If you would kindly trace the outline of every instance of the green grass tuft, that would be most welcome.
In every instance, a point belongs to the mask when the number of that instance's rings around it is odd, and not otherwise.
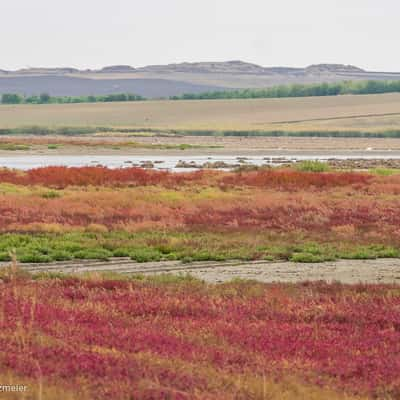
[[[308,161],[304,161],[295,164],[295,169],[299,171],[306,172],[326,172],[330,170],[329,166],[328,164],[324,162],[307,160]]]

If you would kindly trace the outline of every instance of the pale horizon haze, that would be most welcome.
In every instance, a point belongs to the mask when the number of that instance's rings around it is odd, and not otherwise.
[[[0,69],[11,70],[30,67],[58,67],[99,68],[107,65],[126,64],[136,67],[148,65],[181,62],[241,60],[267,66],[279,66],[300,67],[318,63],[335,63],[352,64],[368,70],[381,71],[400,71],[400,57],[397,46],[400,35],[400,2],[393,0],[348,0],[326,1],[310,0],[296,1],[282,0],[278,1],[254,0],[241,1],[223,0],[148,0],[144,1],[134,0],[71,0],[67,1],[51,0],[13,0],[0,4],[0,18],[1,52]]]

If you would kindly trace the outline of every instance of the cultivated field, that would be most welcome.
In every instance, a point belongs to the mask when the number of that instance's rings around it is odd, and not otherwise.
[[[367,95],[279,99],[235,100],[169,101],[155,101],[91,104],[45,105],[21,105],[13,106],[1,105],[0,110],[0,128],[9,128],[25,126],[90,126],[165,129],[177,129],[200,130],[204,129],[221,130],[300,130],[307,129],[316,130],[320,129],[331,130],[360,130],[377,131],[398,128],[400,120],[400,94],[384,94],[382,95]]]

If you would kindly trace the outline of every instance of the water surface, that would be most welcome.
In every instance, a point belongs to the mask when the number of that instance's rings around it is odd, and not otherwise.
[[[154,164],[154,168],[161,170],[186,171],[191,169],[183,168],[176,168],[176,166],[181,160],[187,163],[194,162],[199,166],[207,162],[214,162],[221,161],[231,165],[243,164],[260,166],[263,165],[277,165],[288,162],[308,160],[316,160],[325,161],[329,159],[349,159],[353,158],[362,159],[400,159],[400,152],[381,151],[371,152],[359,152],[355,151],[334,153],[330,152],[318,152],[314,151],[302,152],[287,152],[266,152],[264,156],[222,155],[177,155],[153,156],[149,155],[141,156],[107,155],[21,155],[16,155],[0,157],[0,167],[4,167],[12,169],[28,170],[35,168],[51,166],[65,166],[74,167],[102,165],[111,168],[119,168],[135,166],[139,166],[145,162],[150,161]]]

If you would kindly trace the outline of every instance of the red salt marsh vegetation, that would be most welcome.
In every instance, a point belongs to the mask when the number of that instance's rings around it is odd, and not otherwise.
[[[366,184],[372,177],[364,174],[349,172],[312,173],[307,173],[290,169],[282,169],[278,170],[264,169],[254,171],[234,172],[198,171],[191,173],[175,173],[164,171],[155,171],[138,168],[126,168],[112,169],[100,166],[88,167],[69,167],[57,166],[32,169],[26,172],[21,172],[14,170],[4,169],[0,170],[0,182],[4,182],[22,185],[42,185],[47,187],[64,188],[68,186],[78,186],[99,185],[111,187],[116,186],[142,186],[159,185],[165,187],[175,187],[182,184],[195,183],[202,185],[237,187],[238,186],[267,187],[271,186],[278,189],[290,188],[298,190],[305,186],[326,187],[344,186],[354,184]]]
[[[136,168],[112,169],[101,167],[70,168],[64,167],[50,167],[26,171],[0,170],[0,259],[7,260],[9,251],[15,248],[21,261],[47,261],[77,258],[106,258],[114,256],[129,256],[138,261],[170,259],[197,260],[249,259],[291,259],[297,261],[316,261],[344,258],[398,257],[400,249],[400,175],[380,176],[369,173],[341,172],[305,172],[292,169],[262,170],[237,172],[200,171],[192,173],[174,173]]]
[[[341,284],[309,283],[293,285],[238,282],[214,286],[189,279],[161,277],[143,280],[100,277],[52,279],[26,276],[10,271],[2,275],[0,298],[0,374],[3,383],[27,384],[29,389],[25,398],[58,399],[299,399],[398,399],[400,395],[400,294],[399,286],[369,285],[346,286]]]
[[[163,276],[148,278],[97,274],[88,276],[29,275],[18,270],[14,268],[0,270],[0,384],[27,384],[28,392],[22,395],[5,394],[10,399],[185,399],[287,399],[371,399],[394,400],[400,398],[400,291],[397,285],[342,285],[338,283],[266,284],[239,281],[221,285],[209,285],[190,278]],[[236,172],[200,171],[193,173],[173,173],[132,168],[121,169],[50,167],[25,171],[0,170],[0,259],[6,261],[14,248],[19,262],[45,262],[92,258],[130,257],[138,262],[169,260],[193,261],[239,259],[286,259],[311,262],[339,258],[400,257],[400,175],[384,176],[368,173],[340,172],[305,172],[292,169],[260,170]]]

